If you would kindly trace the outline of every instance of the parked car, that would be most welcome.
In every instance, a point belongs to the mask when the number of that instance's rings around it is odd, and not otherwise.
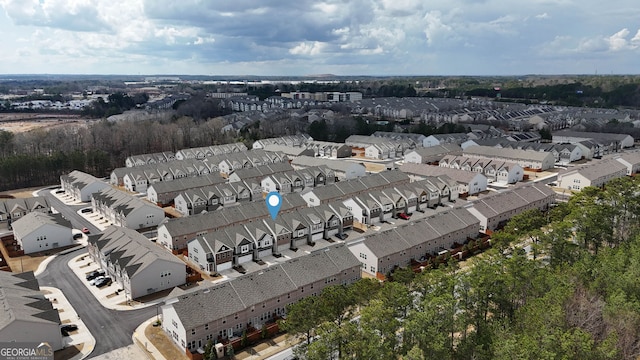
[[[69,336],[69,332],[75,331],[78,330],[78,326],[74,324],[63,324],[60,329],[63,336]]]
[[[113,284],[112,283],[112,279],[109,277],[103,277],[103,278],[96,282],[95,285],[95,286],[99,288]]]
[[[104,276],[105,274],[105,272],[101,270],[95,270],[86,275],[86,280],[92,280],[100,276]]]
[[[65,193],[65,190],[59,189],[61,190],[56,190],[55,192],[56,194],[60,194]]]
[[[81,209],[81,212],[84,213],[89,213],[93,212],[93,209],[91,208],[85,208]]]
[[[96,277],[95,278],[90,280],[89,283],[92,286],[97,284],[97,282],[105,278],[105,276],[104,275],[100,275]]]
[[[73,233],[73,238],[74,240],[82,238],[83,234],[81,233],[75,233],[74,235]]]
[[[85,227],[81,229],[82,233],[86,234],[90,234],[90,230],[87,228]]]
[[[341,240],[345,240],[348,236],[348,234],[342,233],[338,233],[334,236],[337,238]]]
[[[399,213],[398,212],[397,217],[405,220],[409,220],[411,217],[411,216],[405,213]]]

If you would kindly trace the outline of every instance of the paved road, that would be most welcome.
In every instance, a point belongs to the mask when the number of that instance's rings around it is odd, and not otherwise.
[[[63,292],[96,340],[96,345],[90,357],[96,356],[132,344],[132,335],[137,326],[144,321],[156,315],[156,306],[137,310],[125,311],[117,311],[104,308],[90,292],[82,282],[72,271],[67,264],[72,258],[86,252],[86,249],[79,249],[68,254],[56,257],[38,277],[40,285],[57,287]]]
[[[52,207],[70,221],[73,227],[77,229],[81,229],[86,226],[91,232],[91,234],[97,234],[101,232],[98,228],[78,214],[77,211],[89,205],[69,205],[64,203],[56,197],[51,194],[49,189],[44,189],[37,192],[39,196],[46,197]]]

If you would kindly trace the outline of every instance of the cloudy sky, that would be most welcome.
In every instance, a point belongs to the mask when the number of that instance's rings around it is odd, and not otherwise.
[[[481,75],[631,73],[640,73],[640,0],[294,0],[0,0],[0,74],[44,73],[61,74],[191,74],[214,75],[305,75],[315,74],[362,75]]]

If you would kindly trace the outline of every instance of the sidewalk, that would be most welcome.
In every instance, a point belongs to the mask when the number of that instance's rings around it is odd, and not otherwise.
[[[59,312],[60,319],[62,324],[75,324],[78,326],[78,330],[62,338],[66,348],[73,346],[81,347],[80,353],[70,358],[70,360],[78,360],[83,359],[90,355],[94,348],[96,343],[95,339],[89,331],[80,317],[64,295],[61,290],[53,287],[40,286],[41,290],[49,293],[45,295]]]
[[[166,298],[162,298],[142,304],[134,301],[132,305],[126,305],[131,299],[126,298],[126,294],[121,289],[118,283],[114,281],[111,285],[100,288],[90,285],[86,278],[86,274],[94,270],[100,269],[99,265],[95,263],[91,257],[85,253],[72,258],[67,264],[73,272],[94,296],[100,302],[103,307],[114,310],[123,311],[138,309],[157,305],[163,302]]]
[[[141,324],[135,329],[132,338],[133,342],[144,352],[145,352],[150,359],[161,360],[167,360],[161,353],[154,345],[152,341],[146,337],[145,333],[145,329],[149,326],[156,321],[156,317],[152,317]]]

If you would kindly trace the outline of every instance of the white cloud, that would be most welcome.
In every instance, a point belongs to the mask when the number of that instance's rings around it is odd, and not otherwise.
[[[442,18],[442,14],[438,11],[431,11],[424,15],[424,20],[426,23],[426,27],[424,30],[428,45],[432,45],[439,38],[443,38],[448,36],[452,31],[452,27],[443,23]]]
[[[309,43],[304,42],[297,45],[289,50],[289,53],[295,55],[310,55],[312,56],[320,54],[327,45],[316,41],[315,42]]]
[[[530,73],[538,71],[568,73],[576,70],[572,67],[554,67],[588,58],[621,63],[640,50],[640,29],[636,33],[638,1],[620,0],[613,10],[610,4],[595,0],[532,0],[515,4],[512,0],[352,0],[299,0],[293,3],[259,0],[212,1],[188,0],[177,2],[170,0],[0,0],[0,30],[4,40],[0,44],[0,73],[39,72],[117,72],[119,68],[129,72],[177,73],[180,68],[190,72],[252,73],[258,68],[266,73],[283,74],[331,72],[335,69],[368,73],[403,72],[415,74],[427,69],[424,64],[428,58],[430,74],[495,73],[497,61],[501,63],[500,71]],[[626,66],[625,72],[637,72],[637,67]],[[452,59],[471,59],[475,61],[456,62]],[[516,65],[507,69],[505,59]],[[563,60],[549,64],[550,58]]]
[[[609,44],[609,48],[614,51],[624,50],[628,47],[628,43],[626,38],[630,33],[628,29],[624,28],[608,38],[607,40]]]

